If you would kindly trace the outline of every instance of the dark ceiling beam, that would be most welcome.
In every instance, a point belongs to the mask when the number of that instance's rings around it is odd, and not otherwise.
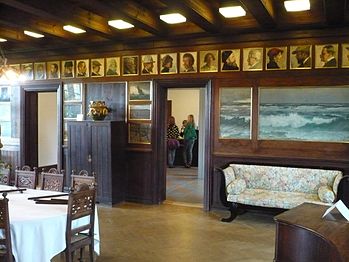
[[[260,25],[262,28],[267,29],[276,27],[276,23],[274,9],[272,4],[272,0],[240,0],[240,1],[247,9]]]
[[[26,12],[32,15],[46,19],[53,20],[61,24],[71,24],[77,26],[84,27],[98,35],[104,38],[111,39],[115,38],[117,34],[111,30],[104,18],[93,13],[82,9],[77,7],[71,6],[71,9],[66,7],[72,4],[63,0],[57,1],[53,1],[47,0],[43,1],[33,0],[0,0],[0,3],[19,9],[21,11]]]
[[[134,26],[154,35],[163,35],[166,33],[166,29],[157,15],[151,11],[137,3],[133,1],[115,1],[103,2],[95,0],[85,1],[87,0],[74,0],[80,3],[87,8],[95,10],[95,12],[102,14],[110,19],[123,19],[130,23],[134,24]]]
[[[346,0],[323,0],[324,6],[324,11],[326,18],[327,24],[330,25],[338,25],[343,24],[345,20]]]
[[[166,3],[170,8],[177,9],[192,22],[204,30],[211,33],[218,33],[221,29],[221,19],[218,13],[218,10],[216,10],[210,5],[210,1],[194,0],[163,0],[162,2]]]

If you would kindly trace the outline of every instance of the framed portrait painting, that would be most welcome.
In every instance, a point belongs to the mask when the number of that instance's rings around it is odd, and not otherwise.
[[[299,45],[297,46],[290,46],[290,69],[311,69],[312,67],[312,46],[310,45]]]
[[[106,69],[105,76],[109,77],[114,76],[120,76],[120,57],[108,57],[110,58],[106,58]]]
[[[9,67],[18,75],[20,75],[21,71],[20,68],[20,64],[10,64]]]
[[[46,63],[44,62],[37,62],[39,63],[34,63],[34,79],[37,80],[42,80],[46,79]]]
[[[47,62],[47,78],[50,79],[59,79],[60,77],[60,62],[58,61],[49,61],[51,62]]]
[[[91,77],[103,77],[104,75],[104,58],[98,58],[94,59],[91,59]]]
[[[128,125],[128,142],[132,144],[150,144],[151,142],[151,123],[137,123],[129,122]]]
[[[342,67],[345,68],[349,68],[349,43],[346,43],[341,45],[342,47]]]
[[[285,46],[281,47],[270,47],[266,48],[265,65],[266,70],[285,70],[287,67],[287,48],[288,47]]]
[[[200,51],[200,72],[218,72],[218,50],[211,50],[209,51]]]
[[[197,52],[181,52],[180,55],[180,73],[196,73],[197,71]]]
[[[175,74],[178,72],[177,61],[177,53],[167,53],[165,54],[160,54],[160,74]]]
[[[33,80],[33,64],[31,63],[23,63],[25,64],[21,64],[21,75],[22,75],[24,79],[29,80]]]
[[[225,72],[238,71],[240,70],[240,49],[230,49],[228,50],[221,50],[221,72]]]
[[[243,71],[259,71],[263,70],[263,48],[257,47],[255,48],[244,48],[243,51]]]
[[[151,104],[149,103],[147,104],[130,104],[129,107],[129,115],[128,119],[131,120],[151,120]]]
[[[75,74],[74,68],[75,62],[74,60],[65,60],[67,61],[62,61],[61,65],[62,71],[62,78],[74,78]]]
[[[127,76],[138,75],[139,61],[139,57],[137,56],[123,56],[122,59],[122,71],[124,76]]]
[[[141,70],[141,74],[144,75],[153,75],[158,74],[158,56],[155,54],[151,54],[153,55],[142,55],[141,58],[142,63]]]
[[[79,78],[84,78],[89,77],[89,59],[84,59],[82,60],[76,60],[76,77]]]
[[[327,44],[323,45],[315,45],[315,68],[337,68],[338,66],[338,44]]]
[[[132,82],[129,82],[128,87],[128,95],[129,101],[151,101],[151,82],[149,81],[136,81]]]

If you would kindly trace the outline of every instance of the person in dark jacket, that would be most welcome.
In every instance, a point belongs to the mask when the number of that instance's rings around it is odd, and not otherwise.
[[[169,119],[169,121],[167,129],[167,141],[168,149],[167,147],[168,155],[168,166],[169,168],[173,168],[174,166],[174,162],[175,158],[176,150],[179,146],[179,142],[178,139],[179,135],[179,131],[178,127],[175,123],[175,119],[172,115]]]

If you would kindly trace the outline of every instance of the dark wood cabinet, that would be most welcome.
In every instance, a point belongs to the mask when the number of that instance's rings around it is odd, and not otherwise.
[[[87,170],[90,174],[95,171],[97,182],[97,202],[108,204],[114,204],[124,200],[124,190],[125,186],[124,175],[124,163],[126,136],[126,126],[124,122],[112,121],[70,121],[68,124],[68,146],[67,169],[67,185],[70,186],[70,175],[72,170]]]

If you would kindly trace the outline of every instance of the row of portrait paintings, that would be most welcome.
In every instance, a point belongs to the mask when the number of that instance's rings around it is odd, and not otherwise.
[[[339,62],[339,44],[327,44],[323,45],[315,45],[315,52],[312,45],[282,46],[262,48],[264,47],[246,48],[241,49],[211,50],[196,52],[180,52],[178,57],[178,53],[163,53],[158,58],[158,54],[142,55],[88,59],[42,62],[11,65],[14,70],[23,75],[25,79],[30,80],[56,79],[63,78],[110,77],[120,76],[147,75],[166,74],[206,72],[223,72],[240,71],[242,66],[242,71],[281,70],[286,70],[288,65],[290,69],[333,68],[349,68],[349,44],[341,44],[341,65]]]

